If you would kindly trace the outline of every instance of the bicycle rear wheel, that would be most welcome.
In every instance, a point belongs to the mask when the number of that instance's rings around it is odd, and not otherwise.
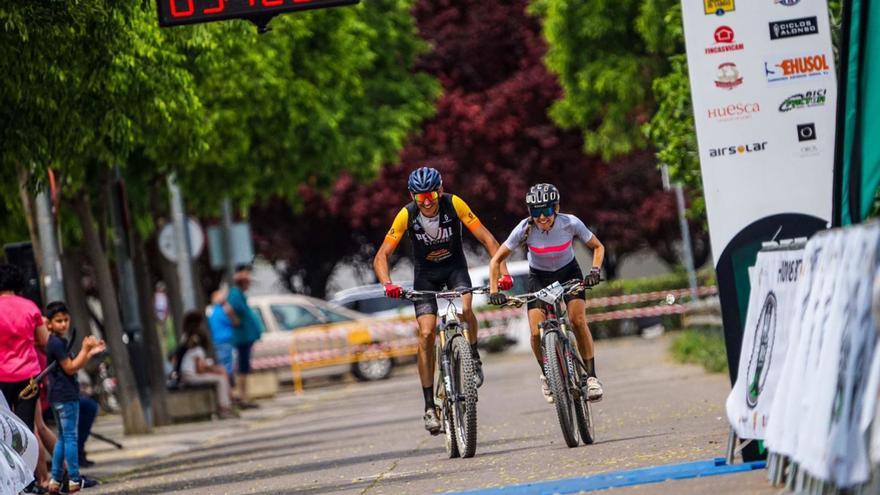
[[[574,402],[569,387],[570,380],[564,347],[556,331],[549,331],[544,334],[543,342],[545,357],[545,375],[554,397],[557,415],[566,445],[572,448],[578,446],[578,440],[575,423]]]
[[[451,361],[453,388],[458,396],[452,403],[454,422],[455,438],[460,456],[466,458],[473,457],[476,451],[477,433],[477,391],[474,366],[470,346],[464,337],[456,336],[451,343]]]

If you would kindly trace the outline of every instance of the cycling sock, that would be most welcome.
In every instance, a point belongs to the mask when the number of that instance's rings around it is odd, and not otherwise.
[[[595,369],[595,358],[591,358],[587,360],[586,361],[587,374],[589,378],[590,377],[597,378],[597,377]]]
[[[478,345],[476,344],[470,344],[472,358],[480,360],[480,355],[478,349]]]
[[[423,392],[425,403],[425,409],[426,411],[435,409],[434,408],[433,386],[423,387]]]

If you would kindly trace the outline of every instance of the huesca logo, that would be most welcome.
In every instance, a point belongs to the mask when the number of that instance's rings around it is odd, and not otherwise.
[[[720,121],[740,120],[749,118],[751,115],[760,111],[760,106],[758,102],[754,102],[752,103],[737,103],[715,108],[711,108],[707,110],[707,115],[709,119],[716,119]]]
[[[705,54],[715,54],[741,50],[744,48],[744,44],[736,42],[733,29],[728,26],[719,26],[714,33],[715,45],[705,48]]]
[[[728,146],[710,149],[709,157],[713,157],[726,156],[743,155],[748,153],[757,152],[765,150],[768,141],[754,143],[742,145]]]

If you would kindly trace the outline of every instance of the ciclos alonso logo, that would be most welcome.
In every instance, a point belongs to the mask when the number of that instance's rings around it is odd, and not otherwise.
[[[744,44],[736,42],[734,30],[728,26],[719,26],[714,33],[714,38],[715,44],[704,49],[706,54],[713,54],[724,53],[741,50],[744,48]]]
[[[788,97],[782,102],[778,108],[779,112],[787,112],[793,110],[820,106],[824,106],[827,98],[826,96],[827,90],[823,88],[794,94]]]
[[[769,60],[765,61],[765,75],[769,84],[780,83],[831,75],[831,70],[825,54],[814,54],[816,55],[794,56],[782,56],[774,57]]]
[[[719,65],[717,71],[715,81],[716,87],[727,90],[731,90],[742,84],[743,79],[736,65],[731,62],[726,62]]]
[[[731,12],[735,11],[735,0],[703,0],[704,6],[704,13],[707,15],[716,15],[720,16],[725,14],[727,12]]]
[[[768,142],[766,141],[749,144],[728,146],[716,148],[711,148],[709,152],[710,157],[730,156],[743,155],[756,152],[765,151]]]
[[[718,107],[707,109],[707,117],[711,120],[722,122],[736,120],[744,120],[749,118],[754,114],[761,111],[759,102],[736,103]]]

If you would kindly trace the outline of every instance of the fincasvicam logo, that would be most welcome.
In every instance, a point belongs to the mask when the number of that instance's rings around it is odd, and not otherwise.
[[[704,4],[704,13],[707,15],[716,15],[720,16],[725,14],[727,12],[731,12],[735,11],[735,0],[703,0]]]
[[[788,38],[805,35],[818,34],[818,24],[816,16],[808,17],[778,21],[773,21],[768,24],[771,40],[775,40]]]
[[[814,55],[794,56],[775,56],[764,62],[765,70],[765,74],[768,84],[773,84],[801,80],[818,77],[827,76],[832,73],[825,54],[812,54]]]
[[[763,141],[750,144],[727,146],[716,148],[711,148],[709,152],[709,157],[729,156],[742,155],[762,151],[766,149],[767,141]]]
[[[797,4],[801,1],[799,0],[774,0],[774,4],[781,4],[787,6],[792,6]]]
[[[776,335],[777,319],[777,299],[773,291],[769,291],[762,306],[756,329],[746,377],[746,402],[749,408],[755,408],[766,381],[771,363],[773,347]]]
[[[749,118],[754,114],[760,111],[760,106],[758,102],[753,102],[749,103],[735,103],[719,107],[707,109],[707,117],[711,120],[715,120],[722,122],[736,120],[744,120]]]
[[[788,97],[781,103],[778,110],[784,113],[792,110],[820,106],[825,106],[827,90],[823,88],[795,94]]]
[[[744,44],[736,42],[733,29],[727,26],[720,26],[715,30],[714,35],[715,45],[705,48],[705,54],[715,54],[741,50],[744,48]]]
[[[730,61],[719,65],[715,81],[716,87],[727,90],[731,90],[743,83],[743,79],[736,65]]]

